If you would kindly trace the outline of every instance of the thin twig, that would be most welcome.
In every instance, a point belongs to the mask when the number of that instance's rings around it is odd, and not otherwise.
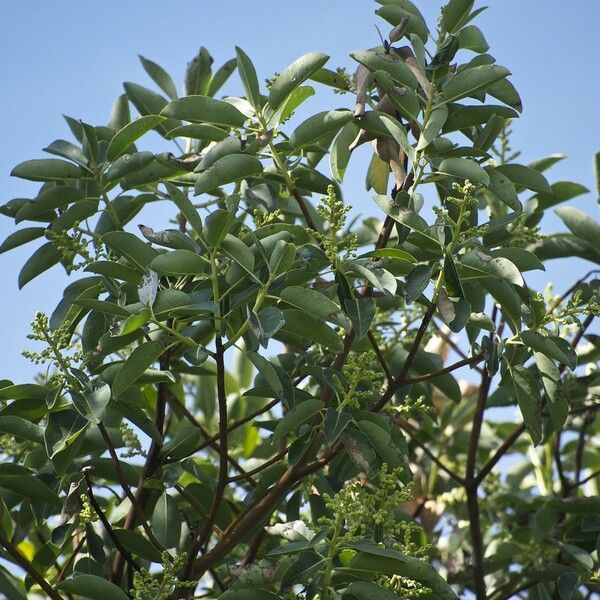
[[[417,437],[419,431],[407,421],[401,417],[393,419],[397,426],[410,435],[412,442],[418,447],[443,471],[447,474],[454,480],[461,485],[465,485],[465,479],[442,462],[440,458],[439,458],[430,451],[425,444],[419,441]]]
[[[406,379],[403,385],[408,385],[430,380],[442,375],[449,373],[462,367],[475,364],[481,362],[485,358],[483,354],[479,354],[469,358],[466,358],[437,371],[413,378]]]
[[[89,475],[88,471],[84,469],[83,473],[87,486],[87,495],[90,503],[103,525],[108,535],[116,547],[131,567],[137,571],[141,569],[131,554],[121,543],[98,503],[93,492],[93,484]]]
[[[393,376],[391,372],[383,354],[373,333],[369,330],[367,334],[370,343],[385,374],[388,383],[391,383],[393,380]]]
[[[132,492],[130,487],[127,482],[114,446],[106,428],[102,422],[99,422],[98,428],[104,440],[114,465],[121,486],[130,502],[134,506],[140,518],[140,523],[149,540],[158,551],[162,552],[165,550],[155,536],[152,530],[147,523],[143,509]]]

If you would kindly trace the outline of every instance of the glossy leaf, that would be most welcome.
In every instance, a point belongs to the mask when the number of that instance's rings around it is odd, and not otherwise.
[[[161,114],[165,116],[188,121],[195,123],[210,123],[235,127],[241,127],[247,118],[236,108],[232,104],[206,96],[196,95],[192,95],[172,101],[163,108]]]
[[[146,115],[126,125],[120,130],[115,135],[111,140],[107,152],[107,157],[109,161],[113,161],[119,157],[139,138],[165,120],[165,118],[158,115]]]
[[[145,370],[151,366],[159,357],[163,351],[162,345],[157,342],[150,341],[142,344],[134,350],[119,370],[112,386],[113,394],[118,397],[128,387],[132,385],[141,377]]]
[[[293,90],[299,86],[318,70],[324,66],[329,58],[327,55],[317,52],[312,52],[302,56],[287,67],[276,77],[271,86],[268,100],[271,107],[274,109],[278,108],[289,96]]]

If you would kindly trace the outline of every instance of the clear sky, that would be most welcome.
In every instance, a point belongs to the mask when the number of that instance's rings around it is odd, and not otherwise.
[[[385,29],[385,23],[372,14],[377,5],[371,0],[184,0],[117,0],[88,1],[63,0],[2,0],[0,7],[0,36],[3,44],[0,65],[0,98],[3,140],[0,149],[0,174],[1,204],[14,197],[33,197],[38,186],[8,176],[12,166],[24,160],[43,157],[41,149],[57,138],[70,138],[62,113],[96,124],[105,124],[114,98],[122,92],[121,82],[130,81],[152,86],[136,58],[139,53],[161,64],[180,82],[187,62],[203,44],[212,52],[217,66],[233,56],[234,45],[242,46],[254,61],[263,80],[305,52],[316,50],[331,54],[330,66],[353,66],[347,53],[379,44],[374,23]],[[600,20],[599,0],[490,0],[488,10],[476,19],[499,63],[508,67],[526,106],[522,119],[515,123],[513,145],[523,151],[523,163],[557,151],[569,157],[550,172],[550,180],[568,179],[580,182],[595,191],[591,158],[600,148],[600,121],[598,117],[600,82],[597,54],[597,25]],[[8,377],[20,383],[34,370],[18,353],[27,346],[28,324],[37,310],[51,311],[60,298],[66,280],[59,266],[17,291],[17,275],[22,264],[33,251],[34,245],[0,256],[0,272],[3,278],[0,296],[1,327],[0,378]],[[364,189],[364,165],[355,160],[345,190],[346,200],[367,212],[370,198]],[[541,285],[550,276],[560,291],[589,266],[565,264],[528,280]],[[318,95],[312,98],[311,111],[352,105],[351,96]],[[430,24],[434,25],[440,4],[439,0],[415,0]],[[575,204],[598,219],[597,194],[593,191]],[[15,228],[11,220],[0,216],[1,240]],[[562,226],[552,216],[545,221],[549,231]],[[163,225],[172,214],[165,211]]]

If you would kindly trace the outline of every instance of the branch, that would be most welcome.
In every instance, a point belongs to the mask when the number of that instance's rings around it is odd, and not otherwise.
[[[431,301],[421,321],[421,323],[408,355],[398,376],[387,389],[380,399],[371,410],[374,412],[379,412],[393,396],[395,392],[406,384],[407,376],[412,366],[417,353],[420,347],[422,339],[435,312],[436,306],[434,302]]]
[[[465,485],[465,479],[463,478],[457,473],[448,467],[436,456],[428,449],[426,445],[421,442],[417,439],[418,430],[407,421],[400,417],[393,419],[397,426],[410,435],[411,439],[415,444],[418,447],[443,471],[459,484]]]
[[[140,523],[149,540],[155,547],[158,551],[163,552],[164,548],[157,539],[148,524],[143,511],[142,507],[138,502],[127,482],[114,446],[110,437],[103,423],[99,422],[98,428],[107,446],[107,448],[112,460],[121,486],[131,503],[135,508],[140,517]]]
[[[20,552],[11,542],[3,537],[0,532],[0,545],[4,547],[8,553],[21,568],[33,579],[52,600],[63,600],[62,596],[56,591],[24,556]]]
[[[144,482],[156,472],[160,465],[160,453],[162,446],[162,441],[158,444],[153,438],[137,486],[135,496],[135,503],[133,503],[126,517],[123,527],[125,529],[133,529],[136,523],[138,514],[136,506],[142,506],[149,489],[144,487]],[[156,405],[155,425],[161,436],[164,436],[164,429],[167,393],[167,383],[161,382],[158,386]],[[114,560],[111,579],[112,583],[117,583],[121,581],[124,567],[124,556],[120,551],[116,551]],[[170,351],[166,350],[163,354],[159,362],[161,370],[168,370],[170,359]]]
[[[228,475],[228,437],[227,424],[228,414],[225,382],[224,349],[221,337],[217,335],[215,339],[216,353],[215,357],[217,381],[217,394],[219,417],[219,470],[218,479],[211,506],[204,527],[195,540],[191,551],[185,571],[187,577],[193,566],[200,548],[206,544],[212,533],[220,504],[225,492]]]
[[[389,384],[393,382],[393,376],[391,372],[383,354],[372,332],[369,330],[367,334],[370,343],[385,374],[387,380]]]
[[[264,407],[253,412],[229,425],[227,429],[228,433],[235,430],[243,425],[268,411],[279,403],[280,399],[275,399],[270,402]],[[192,455],[209,446],[214,442],[218,441],[219,437],[219,433],[214,435],[206,437],[208,438],[193,450]]]
[[[473,365],[480,362],[485,358],[483,354],[479,354],[472,357],[461,360],[438,371],[420,376],[404,380],[404,385],[408,385],[433,379],[441,375],[446,374],[465,366],[469,365]]]
[[[227,483],[231,483],[244,480],[245,479],[252,479],[252,476],[262,471],[283,458],[287,453],[289,451],[289,447],[286,447],[285,449],[279,452],[270,459],[266,461],[259,466],[254,469],[236,476],[229,477],[227,480]]]
[[[475,474],[477,459],[477,452],[486,404],[491,383],[491,379],[486,369],[484,369],[472,425],[466,464],[465,487],[467,495],[467,508],[469,516],[469,527],[471,536],[472,550],[473,576],[477,600],[486,600],[486,586],[485,582],[483,537],[482,538],[478,498],[478,485]]]
[[[308,227],[316,232],[317,229],[308,210],[306,203],[303,198],[299,191],[296,187],[291,187],[290,191],[294,197],[303,215],[305,221]]]
[[[93,484],[90,478],[89,473],[90,468],[83,468],[83,473],[87,486],[87,493],[89,501],[104,527],[108,535],[118,550],[125,558],[131,567],[137,571],[141,569],[130,553],[121,543],[111,526],[98,503],[93,492]]]
[[[176,411],[180,411],[183,415],[194,427],[198,428],[205,439],[207,445],[211,447],[218,452],[220,452],[220,446],[216,440],[220,438],[218,433],[214,438],[210,435],[187,408],[170,390],[169,392],[169,396]],[[228,454],[227,457],[228,462],[243,476],[248,475],[244,469],[235,458]],[[250,477],[247,477],[252,486],[256,486],[257,482]],[[167,458],[164,463],[178,462],[179,458],[176,461]],[[196,453],[198,450],[194,450],[192,454]]]

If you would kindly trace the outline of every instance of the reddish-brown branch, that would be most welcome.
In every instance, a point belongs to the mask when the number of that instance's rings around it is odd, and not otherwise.
[[[225,387],[224,347],[220,336],[215,337],[215,349],[217,397],[219,418],[219,470],[217,483],[209,512],[204,527],[195,539],[188,561],[185,578],[192,569],[197,555],[201,548],[206,544],[212,533],[220,504],[223,499],[226,488],[228,475],[228,435],[227,424],[228,418],[227,397]]]

